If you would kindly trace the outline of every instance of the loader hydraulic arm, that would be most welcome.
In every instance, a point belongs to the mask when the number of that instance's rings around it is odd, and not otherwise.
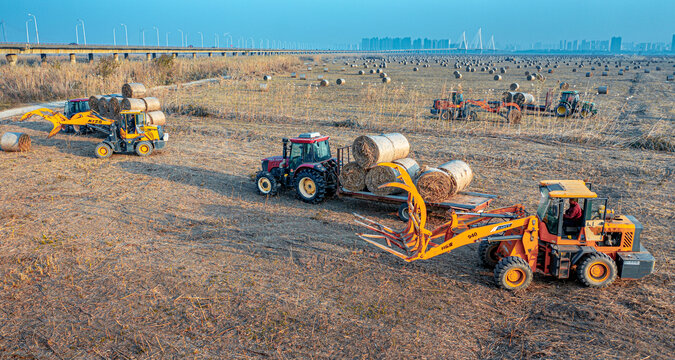
[[[39,116],[52,123],[53,127],[48,136],[51,137],[60,131],[63,126],[68,125],[110,125],[115,121],[104,118],[92,111],[88,111],[75,114],[69,119],[61,113],[45,108],[39,108],[41,109],[34,110],[23,115],[20,119],[21,122],[35,115]]]
[[[389,183],[382,186],[397,187],[406,190],[408,194],[409,221],[405,229],[401,231],[396,231],[357,214],[357,223],[379,234],[356,234],[361,238],[370,243],[409,262],[422,259],[428,259],[466,245],[482,241],[506,241],[517,240],[524,245],[517,251],[529,253],[534,249],[532,244],[537,238],[538,223],[535,216],[527,216],[522,205],[518,205],[477,213],[457,213],[453,211],[451,215],[451,220],[443,224],[432,231],[426,229],[426,205],[407,172],[399,164],[383,163],[383,165],[395,168],[399,174],[398,178],[403,183]],[[500,222],[490,223],[496,219],[502,220]]]

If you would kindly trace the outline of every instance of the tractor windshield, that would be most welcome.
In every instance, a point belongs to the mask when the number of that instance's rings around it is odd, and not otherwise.
[[[314,144],[315,148],[315,161],[319,162],[327,160],[331,158],[331,154],[330,150],[329,143],[328,141],[321,141],[323,142],[318,142]]]

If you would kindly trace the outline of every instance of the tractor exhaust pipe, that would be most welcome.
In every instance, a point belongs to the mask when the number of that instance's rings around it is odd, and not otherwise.
[[[288,138],[284,138],[282,139],[283,147],[283,159],[287,159],[288,157],[288,144],[289,140]]]

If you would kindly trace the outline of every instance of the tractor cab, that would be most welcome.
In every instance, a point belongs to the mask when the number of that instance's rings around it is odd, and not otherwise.
[[[65,103],[64,110],[64,114],[69,120],[74,115],[78,113],[85,112],[90,110],[88,99],[82,99],[73,99],[69,100]]]
[[[297,138],[283,138],[283,155],[269,157],[262,160],[261,164],[262,170],[256,175],[256,183],[259,193],[263,195],[275,195],[279,189],[294,187],[299,198],[307,203],[317,203],[323,201],[325,197],[334,195],[337,190],[337,160],[332,157],[329,142],[329,136],[323,136],[317,132],[300,134]]]

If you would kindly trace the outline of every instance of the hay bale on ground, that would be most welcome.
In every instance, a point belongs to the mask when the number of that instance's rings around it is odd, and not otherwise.
[[[0,147],[3,151],[10,152],[26,151],[30,150],[31,146],[31,141],[30,136],[24,133],[12,132],[6,132],[0,139]]]
[[[381,185],[394,182],[398,182],[397,178],[400,174],[398,170],[392,168],[387,166],[375,166],[367,172],[365,179],[366,186],[369,191],[377,195],[385,195],[400,193],[402,189],[391,187],[380,188]],[[403,167],[414,181],[420,168],[417,162],[409,157],[393,161],[393,162]]]
[[[122,86],[122,96],[129,98],[143,98],[149,94],[145,86],[141,83],[127,83]]]
[[[464,162],[460,160],[454,160],[441,165],[437,168],[429,168],[422,172],[416,182],[417,189],[425,201],[438,203],[444,201],[468,187],[473,177],[473,173],[470,167]]]
[[[363,191],[366,187],[365,178],[366,180],[366,170],[362,167],[356,162],[350,162],[342,167],[340,174],[340,183],[346,190],[353,191]]]
[[[357,137],[352,146],[352,150],[356,162],[364,168],[369,168],[381,162],[389,162],[407,157],[410,151],[410,145],[407,139],[401,133],[390,133],[392,134],[374,135],[366,135]]]

